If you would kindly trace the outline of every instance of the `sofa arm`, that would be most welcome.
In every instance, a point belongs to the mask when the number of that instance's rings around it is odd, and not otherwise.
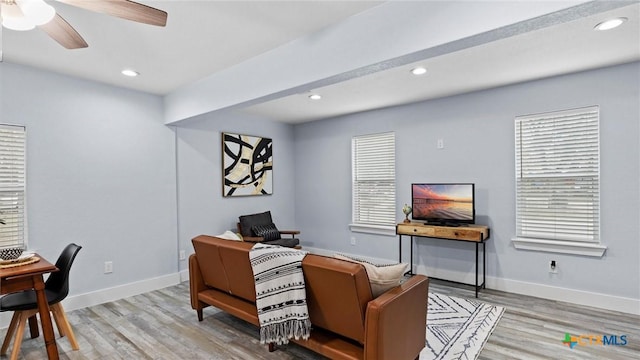
[[[428,277],[421,275],[415,275],[402,284],[386,292],[368,303],[366,311],[365,327],[364,360],[417,359],[421,350],[425,347],[426,331],[426,318],[428,298]]]
[[[202,309],[208,305],[198,300],[198,294],[203,291],[207,288],[204,282],[200,269],[197,258],[195,254],[191,254],[189,258],[189,272],[190,294],[191,307],[197,311],[199,321],[202,321]]]

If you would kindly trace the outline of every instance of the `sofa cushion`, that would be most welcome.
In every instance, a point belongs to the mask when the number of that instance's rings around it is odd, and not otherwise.
[[[240,297],[253,303],[256,301],[255,284],[253,280],[253,271],[251,267],[249,256],[249,251],[251,246],[245,247],[233,246],[237,244],[240,245],[248,244],[245,242],[240,242],[226,241],[230,246],[223,245],[219,246],[219,252],[229,284],[229,294]]]
[[[268,224],[262,224],[252,226],[252,231],[256,237],[257,236],[263,237],[264,241],[270,241],[280,239],[281,237],[280,233],[274,223],[270,223]]]
[[[365,268],[370,281],[372,293],[374,298],[377,297],[393,287],[398,286],[406,271],[408,264],[406,263],[383,265],[376,265],[364,260],[350,257],[338,254],[335,254],[335,257],[341,259],[351,261],[362,264]]]
[[[227,241],[208,236],[200,236],[192,240],[196,256],[199,260],[199,264],[203,278],[204,283],[209,286],[227,292],[229,291],[229,285],[222,262],[217,244],[219,241]]]
[[[265,211],[267,212],[239,216],[240,227],[242,236],[257,236],[251,232],[254,225],[263,225],[273,223],[270,211]]]
[[[372,299],[371,290],[365,269],[362,265],[338,259],[312,254],[308,254],[302,262],[307,294],[307,303],[311,322],[315,328],[321,328],[354,340],[360,344],[364,344],[365,313],[367,305]]]
[[[215,237],[228,240],[238,241],[242,241],[242,238],[237,234],[231,231],[228,230],[223,233],[219,235],[215,235]]]
[[[205,284],[209,286],[224,292],[244,299],[255,304],[255,286],[253,280],[253,275],[249,259],[248,253],[253,245],[252,243],[236,241],[231,241],[211,236],[201,235],[192,240],[195,252],[202,275]]]

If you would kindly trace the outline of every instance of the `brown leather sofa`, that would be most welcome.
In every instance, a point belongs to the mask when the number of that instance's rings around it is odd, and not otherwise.
[[[417,359],[425,343],[428,279],[421,275],[413,276],[402,284],[391,289],[374,299],[365,268],[360,264],[334,258],[308,254],[302,263],[306,286],[307,303],[312,326],[311,337],[307,340],[290,340],[300,345],[331,359],[401,360],[406,359]],[[214,306],[259,327],[255,299],[255,288],[248,253],[253,243],[226,240],[204,235],[200,235],[192,240],[195,251],[189,258],[190,292],[192,308],[196,310],[199,321],[203,320],[203,309],[208,306]]]

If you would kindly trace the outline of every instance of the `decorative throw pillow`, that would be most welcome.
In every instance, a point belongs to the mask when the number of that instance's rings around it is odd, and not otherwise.
[[[373,297],[377,297],[392,288],[399,285],[409,264],[405,263],[384,265],[376,265],[361,259],[357,259],[338,254],[335,254],[334,257],[340,259],[354,262],[362,264],[365,268],[369,279],[372,291]]]
[[[253,233],[257,236],[263,237],[264,241],[268,241],[280,239],[281,237],[279,230],[276,228],[275,224],[271,223],[267,225],[255,225],[251,228]]]
[[[231,240],[236,241],[242,241],[242,237],[241,239],[237,234],[231,231],[228,230],[223,233],[224,234],[216,235],[215,236],[215,237],[223,239]]]

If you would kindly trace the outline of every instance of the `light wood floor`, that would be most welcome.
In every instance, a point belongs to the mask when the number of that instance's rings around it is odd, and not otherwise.
[[[72,351],[66,339],[57,339],[62,359],[307,359],[323,358],[294,344],[287,345],[272,353],[259,343],[256,327],[211,307],[204,309],[204,322],[198,322],[195,311],[189,305],[188,282],[175,286],[106,304],[73,311],[67,314],[80,344],[80,351]],[[640,317],[485,289],[480,294],[479,300],[506,307],[505,313],[480,355],[480,359],[640,359]],[[571,350],[561,342],[566,332],[574,335],[589,334],[600,335],[605,334],[626,335],[628,344],[624,346],[578,346]],[[45,359],[46,355],[42,338],[28,340],[28,334],[22,346],[21,359]],[[432,281],[429,290],[459,297],[473,297],[473,291],[468,287]]]

